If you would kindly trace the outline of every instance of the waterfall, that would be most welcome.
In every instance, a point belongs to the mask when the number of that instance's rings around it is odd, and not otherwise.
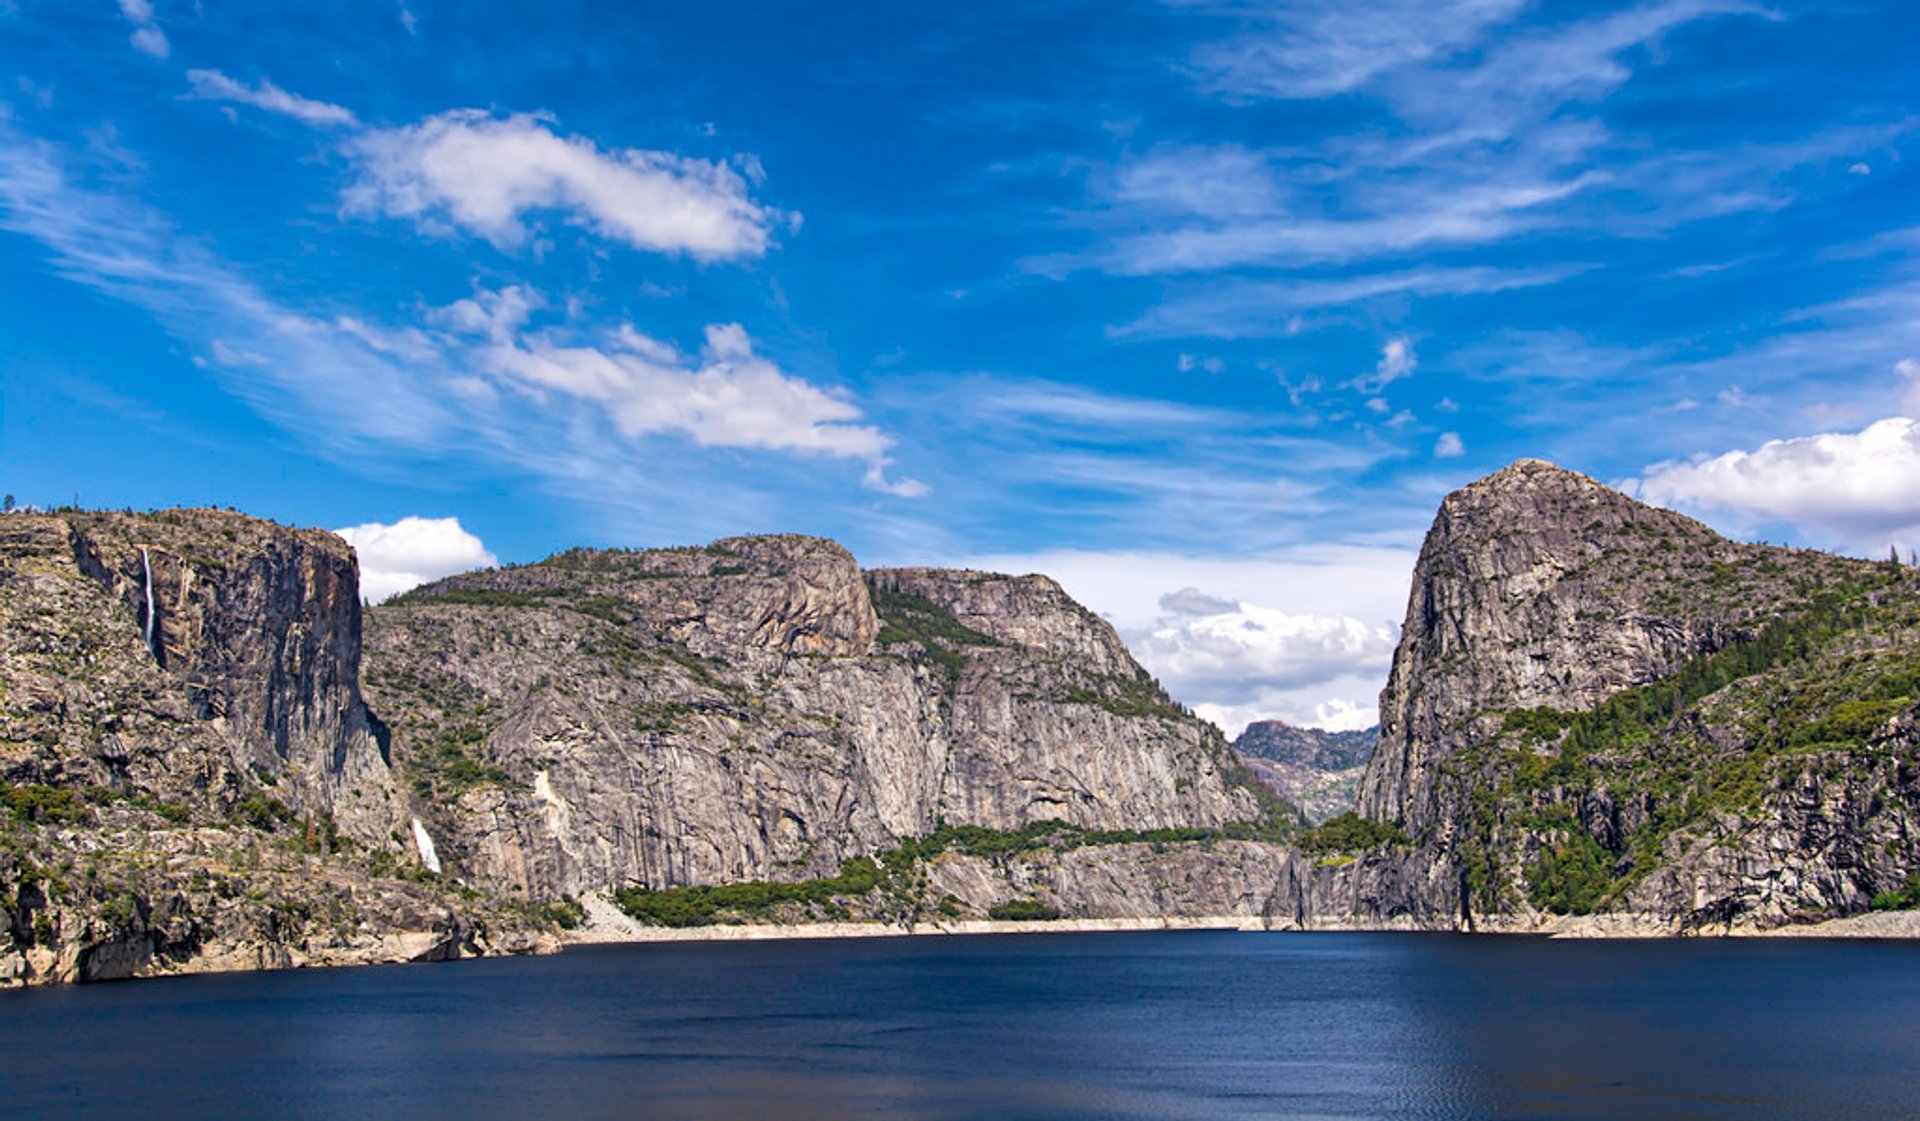
[[[140,546],[144,577],[145,609],[144,635],[146,644],[150,652],[157,654],[154,648],[155,622],[156,618],[152,573],[149,554],[147,546]]]
[[[412,832],[423,863],[429,872],[440,874],[442,869],[433,840],[418,816],[412,818]]]

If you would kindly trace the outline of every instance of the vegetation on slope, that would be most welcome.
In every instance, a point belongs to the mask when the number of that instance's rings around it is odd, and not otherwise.
[[[1575,713],[1538,708],[1506,712],[1501,736],[1449,762],[1447,771],[1455,782],[1470,784],[1468,826],[1462,848],[1470,897],[1481,911],[1505,911],[1508,862],[1519,858],[1528,902],[1543,911],[1581,915],[1610,909],[1663,861],[1671,836],[1696,833],[1720,815],[1755,816],[1788,778],[1807,766],[1840,767],[1891,751],[1874,738],[1890,719],[1920,703],[1920,602],[1899,573],[1885,573],[1817,597],[1807,610],[1769,622],[1751,637],[1689,662],[1668,678],[1617,693],[1592,711]],[[1615,831],[1596,818],[1597,806],[1637,807],[1628,824]]]
[[[1045,850],[1058,855],[1085,847],[1127,844],[1170,845],[1216,843],[1223,840],[1274,839],[1271,829],[1244,824],[1215,829],[1090,830],[1059,821],[1042,821],[1014,830],[995,830],[973,825],[941,825],[932,833],[905,841],[873,858],[860,857],[844,862],[838,875],[792,882],[764,881],[657,889],[631,887],[614,892],[615,902],[632,917],[648,924],[679,927],[787,919],[810,921],[848,918],[857,906],[861,913],[916,920],[930,913],[952,918],[961,916],[957,900],[928,898],[925,866],[949,852],[1003,863]],[[1034,900],[1022,900],[992,908],[989,918],[1047,919],[1062,917],[1056,909]]]
[[[920,595],[870,585],[869,590],[875,610],[883,623],[877,642],[883,647],[899,644],[913,644],[921,650],[924,659],[942,668],[950,679],[957,679],[965,668],[968,647],[999,647],[999,641],[962,623],[946,608]]]

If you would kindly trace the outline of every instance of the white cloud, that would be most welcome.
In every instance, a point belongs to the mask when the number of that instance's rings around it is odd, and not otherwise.
[[[349,146],[361,164],[361,179],[345,196],[348,212],[409,218],[429,228],[461,227],[503,247],[523,244],[529,237],[528,221],[552,211],[603,236],[642,249],[716,259],[760,256],[768,248],[772,228],[788,216],[751,201],[744,178],[728,164],[639,149],[603,151],[587,137],[556,135],[550,118],[525,113],[498,118],[479,110],[453,110],[407,127],[369,131]]]
[[[1871,166],[1863,162],[1857,162],[1850,165],[1847,170],[1849,174],[1859,176],[1871,176],[1872,172]]]
[[[1417,358],[1410,341],[1405,338],[1397,338],[1386,343],[1372,375],[1356,379],[1352,384],[1360,392],[1371,395],[1380,393],[1387,385],[1411,374],[1417,366]]]
[[[890,481],[885,473],[893,440],[871,425],[861,424],[862,410],[846,397],[791,376],[755,352],[747,332],[737,324],[708,325],[702,352],[691,356],[624,323],[590,345],[556,339],[551,333],[524,329],[537,300],[519,287],[481,294],[440,310],[435,318],[454,329],[483,339],[473,356],[507,385],[538,402],[554,392],[597,405],[621,435],[628,438],[665,433],[684,435],[702,446],[767,449],[865,460],[864,486],[903,497],[922,497],[929,489],[917,480]]]
[[[1738,450],[1696,461],[1656,463],[1628,488],[1645,501],[1703,511],[1718,511],[1750,523],[1788,522],[1816,539],[1865,550],[1879,550],[1892,540],[1910,544],[1920,540],[1920,422],[1902,416],[1876,422],[1857,433],[1832,433],[1770,441],[1752,451]]]
[[[166,59],[170,52],[170,44],[156,23],[150,0],[120,0],[119,6],[123,15],[135,28],[130,40],[135,48],[156,58]]]
[[[194,96],[204,99],[235,102],[292,117],[310,125],[325,126],[353,126],[356,122],[355,114],[343,107],[310,99],[284,91],[268,80],[262,79],[253,86],[248,86],[214,70],[195,69],[188,72],[187,76],[193,87]]]
[[[1461,437],[1456,432],[1446,432],[1441,435],[1436,442],[1434,449],[1434,456],[1441,458],[1450,458],[1462,456],[1466,451]]]
[[[1141,663],[1177,698],[1233,735],[1254,719],[1277,718],[1305,726],[1364,727],[1374,722],[1378,695],[1385,682],[1415,558],[1411,549],[1350,545],[1298,546],[1257,558],[1205,558],[1166,553],[1069,551],[967,557],[955,562],[966,567],[1018,573],[1039,571],[1057,579],[1075,598],[1113,623]]]
[[[763,489],[750,474],[763,466],[728,457],[665,454],[628,434],[672,432],[711,446],[822,454],[864,460],[866,485],[910,498],[926,489],[914,480],[888,480],[889,437],[855,422],[861,411],[846,399],[778,370],[753,352],[739,328],[714,327],[703,355],[693,359],[628,327],[614,332],[602,367],[613,371],[595,383],[592,350],[559,335],[566,323],[529,334],[526,324],[542,300],[521,288],[484,292],[408,324],[391,325],[337,312],[316,315],[278,302],[159,212],[128,195],[88,185],[90,168],[55,146],[24,134],[0,116],[0,228],[43,244],[52,274],[143,309],[202,361],[227,390],[317,450],[359,469],[378,471],[426,457],[466,456],[508,466],[607,509],[625,510],[662,532],[699,525],[720,533],[791,516],[772,496],[801,489],[829,502],[836,483],[819,473],[795,474]],[[490,363],[496,353],[514,363],[547,362],[538,373],[583,379],[571,388],[547,387]],[[664,397],[656,411],[629,398],[643,377],[653,377]],[[733,474],[739,485],[712,485]]]
[[[1489,180],[1482,171],[1478,180],[1419,192],[1391,189],[1355,206],[1362,213],[1350,218],[1323,218],[1285,208],[1229,221],[1197,220],[1147,204],[1116,209],[1114,225],[1121,229],[1111,250],[1096,256],[1097,264],[1124,275],[1198,272],[1250,266],[1297,266],[1310,263],[1351,261],[1442,246],[1485,244],[1562,220],[1549,217],[1545,208],[1606,181],[1598,172],[1565,177],[1545,169]],[[1054,272],[1083,263],[1079,258],[1042,258],[1026,262],[1035,271]]]
[[[432,519],[409,515],[389,524],[369,523],[333,531],[354,547],[359,559],[362,597],[378,604],[399,593],[444,576],[494,566],[499,562],[478,537],[465,530],[456,517]]]
[[[1334,699],[1357,706],[1361,698],[1328,698],[1321,691],[1338,679],[1367,674],[1375,693],[1386,676],[1397,637],[1393,627],[1383,622],[1369,623],[1344,614],[1294,613],[1239,601],[1225,610],[1198,616],[1172,611],[1150,628],[1127,632],[1132,651],[1173,693],[1221,711],[1255,711],[1266,707],[1287,709],[1292,722],[1303,722],[1309,699],[1315,708]]]

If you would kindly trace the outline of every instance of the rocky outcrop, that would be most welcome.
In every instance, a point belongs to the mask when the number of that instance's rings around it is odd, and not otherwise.
[[[434,885],[370,876],[352,862],[290,851],[273,839],[236,828],[159,828],[137,807],[104,807],[88,825],[42,829],[30,837],[14,836],[0,855],[0,985],[111,980],[142,976],[384,962],[437,961],[490,954],[550,951],[559,945],[550,925],[538,916],[471,901],[455,901]]]
[[[1899,570],[1814,552],[1732,543],[1690,519],[1642,505],[1589,479],[1538,461],[1523,461],[1447,497],[1421,551],[1399,648],[1381,702],[1381,738],[1360,786],[1360,812],[1412,835],[1391,904],[1436,924],[1505,929],[1536,929],[1559,915],[1617,911],[1675,931],[1710,925],[1764,925],[1858,913],[1920,869],[1910,832],[1916,810],[1913,657],[1920,652],[1920,586]]]
[[[1358,787],[1377,739],[1378,728],[1335,732],[1293,726],[1277,719],[1251,723],[1233,743],[1234,748],[1251,771],[1285,800],[1299,806],[1309,822],[1318,823],[1354,809]]]
[[[1402,633],[1382,700],[1379,744],[1360,791],[1360,808],[1369,817],[1402,822],[1418,834],[1439,821],[1434,781],[1457,745],[1489,734],[1508,709],[1543,706],[1566,711],[1588,710],[1621,689],[1669,676],[1685,662],[1753,633],[1759,623],[1808,604],[1808,587],[1841,578],[1853,563],[1823,554],[1733,543],[1690,518],[1644,505],[1583,476],[1538,460],[1523,460],[1446,497],[1420,551]]]
[[[632,884],[654,887],[829,875],[842,862],[953,823],[1009,830],[1044,819],[1106,829],[1220,825],[1261,816],[1218,732],[1176,707],[1127,654],[1114,631],[1044,578],[910,569],[862,574],[842,548],[815,538],[725,539],[703,549],[564,553],[539,564],[448,579],[370,613],[367,681],[372,705],[394,732],[394,754],[442,858],[472,883],[537,900]]]

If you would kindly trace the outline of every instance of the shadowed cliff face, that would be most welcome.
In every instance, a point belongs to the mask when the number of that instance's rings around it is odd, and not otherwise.
[[[1044,578],[909,569],[862,574],[842,548],[814,538],[725,539],[703,549],[565,553],[533,566],[445,580],[370,614],[367,682],[374,709],[395,730],[394,751],[443,855],[475,882],[537,898],[636,883],[655,887],[830,873],[845,859],[931,832],[941,822],[1009,829],[1049,819],[1106,829],[1220,825],[1259,817],[1253,798],[1227,781],[1231,760],[1216,731],[1175,707],[1126,653],[1113,631]]]

